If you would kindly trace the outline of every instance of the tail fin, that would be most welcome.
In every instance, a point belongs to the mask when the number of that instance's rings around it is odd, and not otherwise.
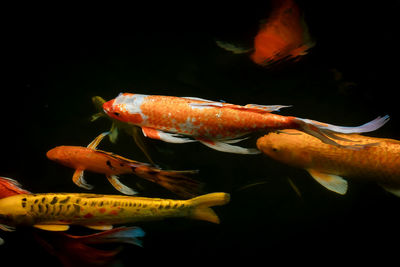
[[[89,235],[83,236],[75,236],[66,234],[66,236],[79,240],[83,243],[88,244],[93,244],[114,243],[126,243],[136,245],[142,247],[142,241],[137,238],[140,237],[145,237],[145,232],[139,227],[121,227]]]
[[[21,185],[15,180],[10,178],[4,177],[0,177],[0,198],[4,198],[10,196],[20,194],[30,194],[30,192],[21,188]]]
[[[212,193],[193,198],[193,199],[189,200],[194,207],[194,208],[190,217],[194,219],[203,220],[218,224],[220,221],[218,217],[215,213],[210,207],[214,206],[218,206],[227,204],[230,200],[230,196],[228,193],[218,192],[216,193]]]
[[[335,133],[341,133],[345,134],[360,133],[370,132],[378,129],[384,125],[389,119],[389,115],[385,115],[385,116],[377,118],[371,121],[360,126],[355,127],[351,127],[339,126],[323,123],[316,121],[307,119],[295,118],[294,121],[301,127],[298,129],[319,139],[323,142],[329,144],[341,147],[344,147],[331,139],[344,140],[344,138],[336,136]],[[355,148],[359,149],[361,147],[356,145],[357,146],[343,146],[349,148]]]
[[[147,167],[137,167],[134,172],[136,174],[141,177],[158,184],[178,195],[185,198],[190,198],[199,195],[201,191],[202,185],[200,182],[188,177],[190,175],[198,174],[197,170],[178,171],[170,170],[162,170],[155,168],[151,168]]]
[[[59,232],[35,231],[35,236],[38,241],[42,245],[52,254],[59,258],[64,266],[102,266],[110,263],[121,250],[120,246],[114,249],[105,250],[93,247],[89,244],[118,243],[127,243],[141,246],[141,242],[136,238],[144,236],[144,231],[137,227],[122,227],[84,236],[79,236],[69,235],[65,233]]]

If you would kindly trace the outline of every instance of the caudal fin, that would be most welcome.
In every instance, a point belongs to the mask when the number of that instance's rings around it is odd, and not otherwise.
[[[337,126],[312,120],[307,119],[295,118],[294,120],[299,126],[299,130],[309,134],[319,139],[323,142],[329,144],[341,147],[344,147],[333,140],[333,139],[350,141],[341,137],[336,136],[335,133],[349,134],[371,132],[376,130],[383,126],[389,119],[389,115],[385,115],[385,116],[377,118],[371,121],[360,126],[354,127]],[[358,149],[361,147],[358,145],[353,146],[344,146],[347,148],[354,148]]]
[[[144,236],[143,230],[138,227],[121,227],[89,235],[81,236],[70,235],[62,232],[57,232],[35,231],[35,236],[39,243],[52,254],[58,257],[64,266],[102,266],[110,264],[117,254],[121,251],[121,247],[106,250],[90,246],[91,244],[118,243],[126,243],[141,246],[141,241],[137,239]]]
[[[210,207],[215,206],[219,206],[227,204],[230,200],[230,196],[228,193],[219,192],[215,193],[212,193],[193,198],[190,201],[194,208],[190,216],[191,218],[201,220],[208,221],[214,223],[220,223],[220,219],[216,214]]]
[[[155,168],[150,168],[146,166],[144,167],[137,167],[135,170],[135,174],[150,181],[154,182],[176,194],[184,198],[189,198],[197,196],[201,193],[202,185],[200,182],[187,176],[193,175],[199,172],[196,170],[177,171],[173,170],[162,170]]]
[[[30,192],[21,188],[21,185],[15,180],[10,178],[4,177],[0,177],[0,198],[3,198],[8,197],[13,195],[22,194],[30,194]]]

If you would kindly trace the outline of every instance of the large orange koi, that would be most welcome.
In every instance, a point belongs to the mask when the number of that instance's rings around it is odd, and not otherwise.
[[[151,138],[173,143],[182,143],[198,141],[214,149],[225,152],[244,154],[255,154],[260,152],[256,149],[239,147],[231,144],[241,141],[243,136],[253,132],[278,130],[283,129],[298,129],[318,138],[325,143],[342,146],[331,139],[337,139],[334,133],[358,133],[374,131],[379,128],[387,122],[388,116],[380,117],[359,127],[349,127],[337,126],[312,120],[299,118],[291,116],[283,116],[270,113],[286,106],[265,106],[253,104],[248,104],[244,106],[225,103],[190,97],[180,97],[123,93],[114,99],[104,103],[103,107],[105,112],[111,117],[120,121],[140,126],[145,136]]]
[[[282,133],[270,133],[258,139],[257,144],[258,148],[264,153],[274,159],[290,165],[302,168],[308,171],[312,177],[322,185],[330,190],[341,194],[345,194],[347,190],[347,181],[342,177],[351,178],[358,178],[364,180],[372,180],[377,182],[381,185],[388,191],[400,197],[400,141],[391,139],[370,137],[354,134],[349,136],[339,135],[341,137],[349,138],[354,142],[343,141],[337,141],[344,146],[356,143],[360,146],[364,146],[364,149],[345,149],[325,144],[301,132],[294,130],[286,130]]]

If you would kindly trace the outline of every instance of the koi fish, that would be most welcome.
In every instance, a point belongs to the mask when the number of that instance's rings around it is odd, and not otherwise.
[[[132,136],[136,144],[141,150],[152,165],[157,166],[154,162],[151,157],[146,144],[145,145],[144,137],[139,127],[123,123],[117,120],[113,119],[105,114],[102,106],[106,101],[99,96],[92,97],[92,101],[94,105],[98,112],[92,116],[91,120],[92,122],[96,120],[101,117],[106,117],[112,121],[112,125],[110,130],[110,134],[108,135],[109,139],[112,143],[116,143],[119,133],[119,129],[124,130],[127,134]]]
[[[125,174],[134,174],[149,181],[154,182],[181,196],[188,197],[192,197],[200,192],[200,183],[186,176],[197,173],[199,171],[192,170],[184,171],[162,170],[144,163],[128,159],[112,153],[96,149],[101,140],[110,132],[105,132],[96,137],[87,147],[73,146],[58,146],[48,151],[46,155],[49,159],[64,165],[75,169],[73,176],[73,182],[79,186],[86,189],[94,188],[86,182],[84,178],[84,171],[87,170],[93,172],[105,174],[110,183],[119,191],[124,194],[131,195],[138,193],[120,182],[118,175]]]
[[[70,225],[78,225],[97,230],[111,230],[114,224],[122,224],[175,217],[183,217],[216,223],[220,222],[219,218],[211,208],[213,206],[226,205],[229,201],[231,196],[227,193],[218,192],[216,193],[211,193],[186,200],[179,200],[112,195],[87,194],[79,193],[53,193],[31,194],[18,194],[0,199],[0,223],[3,227],[8,229],[21,226],[32,226],[39,229],[50,231],[64,231],[68,230]],[[0,183],[9,183],[9,181],[0,178]]]
[[[132,226],[134,227],[120,227],[84,236],[71,235],[64,232],[44,231],[38,230],[34,232],[35,239],[51,254],[55,256],[59,259],[63,266],[88,266],[99,265],[103,266],[112,262],[117,254],[121,251],[120,245],[116,248],[106,250],[91,246],[92,244],[119,243],[132,244],[142,247],[142,241],[137,238],[146,235],[141,228]]]
[[[263,66],[267,66],[289,60],[297,60],[302,56],[307,54],[309,49],[311,49],[315,44],[311,39],[308,28],[298,7],[293,0],[274,0],[272,3],[272,10],[268,19],[260,25],[260,29],[254,39],[254,48],[248,48],[219,40],[215,43],[220,47],[235,54],[242,54],[252,52],[250,56],[251,60],[255,63]]]
[[[315,180],[328,189],[340,194],[345,194],[348,187],[347,182],[343,177],[366,179],[376,181],[388,191],[400,197],[400,141],[391,139],[369,137],[355,134],[350,136],[338,135],[340,137],[350,138],[364,149],[346,149],[339,147],[332,146],[319,142],[314,138],[301,132],[294,130],[285,130],[284,133],[270,133],[262,137],[257,140],[257,147],[265,154],[274,159],[293,166],[302,168],[308,171]],[[344,146],[350,145],[349,141],[337,141]]]
[[[306,52],[316,44],[311,40],[307,26],[298,7],[293,0],[280,0],[272,2],[274,6],[270,16],[265,24],[261,28],[254,40],[254,51],[250,56],[254,63],[264,66],[284,60],[295,59],[308,53]]]
[[[337,139],[335,133],[358,133],[374,131],[386,123],[389,116],[380,117],[366,124],[356,127],[349,127],[337,126],[312,120],[299,118],[291,116],[283,116],[271,113],[287,106],[276,105],[268,106],[249,104],[244,106],[190,97],[180,97],[124,93],[102,105],[103,109],[108,116],[126,123],[140,126],[145,136],[171,143],[184,143],[198,141],[207,146],[219,151],[243,154],[254,154],[261,153],[256,149],[239,147],[231,144],[241,141],[243,136],[254,132],[284,129],[298,129],[318,138],[324,143],[341,146],[332,139]]]
[[[83,262],[87,264],[108,263],[119,251],[119,249],[115,249],[110,251],[97,249],[90,246],[90,244],[119,243],[124,243],[142,246],[142,242],[137,238],[145,236],[144,231],[138,227],[119,227],[98,233],[82,236],[70,235],[63,232],[48,232],[48,234],[44,234],[44,231],[40,231],[34,232],[35,238],[51,253],[58,257],[65,266],[76,266],[76,264],[72,264],[76,258],[81,264]],[[28,191],[21,188],[19,183],[12,179],[4,177],[0,177],[0,198],[6,198],[12,196],[23,194],[25,195],[32,194]],[[0,229],[6,231],[13,231],[14,227],[0,224]],[[0,214],[2,209],[0,207]],[[2,244],[3,240],[0,238]]]

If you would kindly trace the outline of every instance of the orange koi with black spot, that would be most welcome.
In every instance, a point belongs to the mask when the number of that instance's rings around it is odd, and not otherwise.
[[[73,180],[78,186],[88,189],[92,189],[92,186],[86,183],[84,179],[84,171],[87,170],[93,172],[105,174],[110,183],[120,192],[129,195],[137,194],[136,192],[119,181],[118,175],[127,174],[134,174],[140,177],[158,184],[179,195],[188,198],[199,194],[201,186],[199,182],[186,176],[198,172],[195,170],[182,171],[166,170],[162,170],[148,164],[128,159],[112,153],[96,149],[100,142],[109,132],[101,134],[86,147],[74,146],[59,146],[52,149],[47,152],[47,157],[52,160],[75,169]]]

